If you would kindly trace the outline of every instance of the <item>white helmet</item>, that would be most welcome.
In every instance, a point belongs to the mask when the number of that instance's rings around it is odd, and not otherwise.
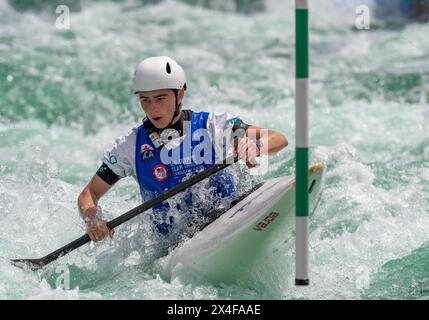
[[[181,66],[176,61],[169,57],[165,56],[159,56],[157,57],[151,57],[140,62],[136,68],[133,79],[133,92],[136,93],[142,91],[149,91],[163,89],[186,89],[186,78],[185,73]]]

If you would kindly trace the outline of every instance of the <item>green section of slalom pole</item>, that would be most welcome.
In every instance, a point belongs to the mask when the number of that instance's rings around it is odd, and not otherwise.
[[[296,22],[295,20],[296,33],[296,78],[308,78],[309,74],[309,67],[308,69],[309,59],[308,48],[309,44],[308,29],[308,10],[304,9],[296,9]]]
[[[309,215],[309,196],[308,192],[309,186],[308,181],[309,159],[309,155],[308,148],[301,148],[297,147],[296,150],[296,216],[301,217]]]

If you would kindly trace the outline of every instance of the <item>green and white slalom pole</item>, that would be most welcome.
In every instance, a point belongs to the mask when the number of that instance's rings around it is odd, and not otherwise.
[[[309,23],[308,0],[295,0],[295,55],[296,63],[295,67],[296,73],[295,85],[296,143],[296,271],[295,284],[300,286],[309,285],[309,247],[308,243],[309,207],[308,182],[309,158],[308,145],[309,147],[309,109],[308,100],[309,78],[309,54],[308,50],[309,44]]]

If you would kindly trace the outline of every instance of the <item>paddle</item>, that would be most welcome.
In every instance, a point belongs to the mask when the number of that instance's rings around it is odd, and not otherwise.
[[[197,174],[184,182],[166,191],[159,196],[148,201],[132,209],[107,223],[108,228],[112,229],[120,225],[147,210],[173,196],[187,188],[205,179],[206,178],[236,162],[239,159],[228,158],[224,162],[217,164],[210,168]],[[44,257],[39,259],[16,259],[10,261],[15,266],[23,268],[28,267],[33,270],[38,269],[91,241],[89,235],[87,233],[81,237],[60,248]]]

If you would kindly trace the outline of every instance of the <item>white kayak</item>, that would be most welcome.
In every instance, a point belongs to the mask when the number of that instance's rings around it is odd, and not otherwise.
[[[195,235],[181,244],[166,256],[160,259],[157,264],[162,278],[169,280],[174,272],[175,268],[181,266],[196,272],[210,280],[219,283],[231,283],[244,278],[249,271],[251,266],[263,257],[264,253],[275,248],[280,234],[280,238],[286,238],[291,237],[295,228],[295,176],[284,176],[266,181],[261,186]],[[309,187],[310,213],[313,212],[320,197],[324,182],[325,166],[322,162],[310,166]]]

